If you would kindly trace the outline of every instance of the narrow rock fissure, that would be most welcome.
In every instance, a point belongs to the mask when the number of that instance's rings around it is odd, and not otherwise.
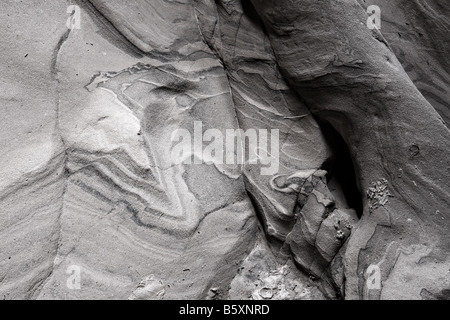
[[[339,133],[328,123],[316,118],[316,120],[319,125],[326,140],[332,151],[332,156],[323,164],[322,168],[328,172],[327,179],[328,182],[334,178],[337,182],[343,193],[347,202],[348,206],[356,211],[358,218],[361,218],[363,209],[362,195],[358,187],[356,174],[349,148]]]

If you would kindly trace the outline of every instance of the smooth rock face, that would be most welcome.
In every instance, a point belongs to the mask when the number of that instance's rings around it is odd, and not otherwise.
[[[341,1],[198,0],[164,1],[79,0],[72,3],[53,0],[44,2],[7,0],[1,13],[1,82],[0,169],[0,299],[119,299],[142,300],[183,299],[449,299],[450,281],[450,160],[450,114],[449,5],[447,0]],[[381,30],[370,30],[366,25],[368,5],[381,7]],[[71,11],[75,23],[79,13],[79,27],[67,28]],[[243,149],[232,135],[240,132],[243,136]]]
[[[397,1],[376,0],[370,1],[370,5],[377,5],[383,9],[381,32],[411,80],[417,88],[442,117],[448,128],[450,121],[450,103],[448,98],[450,94],[450,62],[448,55],[450,43],[448,35],[450,8],[447,1],[443,0],[421,1],[395,0]],[[366,0],[357,1],[365,8],[369,5]]]
[[[58,103],[53,57],[60,37],[65,32],[64,25],[55,28],[54,22],[61,18],[57,12],[65,12],[67,7],[64,3],[32,1],[26,2],[6,1],[0,14],[0,25],[2,32],[0,43],[2,62],[0,66],[1,73],[0,108],[1,112],[0,125],[0,146],[2,153],[0,160],[0,237],[1,241],[0,260],[0,299],[31,298],[35,297],[44,281],[51,273],[53,262],[58,245],[59,233],[59,217],[62,211],[64,186],[64,148],[57,126],[58,119],[57,115]]]

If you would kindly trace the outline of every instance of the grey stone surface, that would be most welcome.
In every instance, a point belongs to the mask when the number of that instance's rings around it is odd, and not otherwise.
[[[0,279],[0,299],[128,299],[132,300],[193,299],[448,299],[450,254],[450,136],[449,125],[450,67],[449,52],[450,6],[447,0],[377,0],[301,1],[177,0],[129,0],[23,1],[5,0],[0,13],[0,111]],[[201,133],[213,132],[226,136],[228,130],[268,132],[268,145],[244,146],[244,163],[224,163],[194,147],[185,157],[194,163],[173,163],[174,132],[181,129],[194,135],[199,122]],[[262,174],[261,152],[274,156],[272,132],[279,130],[275,173]],[[381,30],[370,30],[366,24],[369,4],[381,7]],[[80,28],[68,28],[69,8],[79,8]],[[224,150],[224,157],[239,158],[238,150]],[[374,273],[379,272],[379,287],[373,285]]]

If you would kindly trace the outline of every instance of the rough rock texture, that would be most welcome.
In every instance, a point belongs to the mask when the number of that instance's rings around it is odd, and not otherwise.
[[[449,238],[448,230],[450,226],[448,217],[450,181],[448,177],[450,172],[448,153],[450,146],[450,132],[437,112],[420,93],[404,71],[394,54],[382,39],[381,35],[364,27],[366,16],[358,4],[351,1],[326,2],[302,1],[295,5],[289,1],[279,1],[275,7],[270,1],[255,1],[254,4],[264,21],[282,72],[307,103],[309,108],[320,118],[331,123],[342,136],[349,146],[356,168],[360,190],[369,192],[363,200],[364,208],[362,220],[350,238],[344,257],[345,293],[348,298],[364,297],[364,272],[372,263],[380,266],[384,288],[377,293],[383,298],[405,297],[420,298],[420,291],[431,286],[437,295],[448,288]],[[373,199],[372,194],[373,183],[383,186],[377,198]],[[425,275],[431,270],[435,273],[432,282]],[[406,282],[401,291],[394,284]],[[389,188],[390,198],[382,197]],[[413,273],[417,276],[406,281]]]
[[[0,243],[0,299],[337,299],[448,299],[450,287],[450,157],[450,65],[449,54],[450,6],[447,0],[342,0],[336,1],[142,0],[6,1],[0,14],[0,55],[4,62],[0,66],[0,134]],[[212,132],[226,134],[227,130],[279,130],[279,147],[269,133],[267,146],[259,144],[257,150],[245,145],[245,163],[221,163],[195,147],[181,158],[194,163],[173,163],[174,132],[181,129],[194,135],[201,121],[200,133]],[[379,5],[382,15],[381,30],[366,28],[368,5]],[[249,160],[262,152],[275,160],[278,170],[266,175],[261,173],[269,165]],[[68,6],[80,7],[81,28],[67,28]],[[369,287],[373,274],[369,270],[380,271],[380,287]],[[223,151],[238,159],[238,149]]]

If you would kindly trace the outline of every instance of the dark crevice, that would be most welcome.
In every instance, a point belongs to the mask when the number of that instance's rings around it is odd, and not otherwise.
[[[363,210],[363,199],[360,190],[358,189],[356,176],[352,158],[348,147],[340,134],[333,128],[331,124],[316,118],[316,120],[320,127],[327,143],[330,147],[333,155],[323,164],[322,168],[328,172],[327,179],[328,183],[332,178],[336,179],[343,192],[348,205],[356,211],[358,218],[361,218]]]
[[[272,236],[267,233],[267,225],[266,220],[264,216],[264,210],[258,201],[250,191],[246,187],[246,192],[250,200],[255,211],[259,227],[263,233],[267,244],[272,253],[275,257],[280,258],[280,255],[287,254],[284,242]],[[247,180],[246,183],[250,183]]]
[[[252,193],[247,190],[246,191],[246,192],[251,202],[256,214],[257,219],[259,223],[259,224],[264,231],[265,227],[265,224],[263,215],[262,210],[263,210],[261,206],[260,206],[258,202],[252,194]]]
[[[252,1],[242,1],[242,8],[246,17],[256,25],[264,26],[262,20],[251,2]]]

